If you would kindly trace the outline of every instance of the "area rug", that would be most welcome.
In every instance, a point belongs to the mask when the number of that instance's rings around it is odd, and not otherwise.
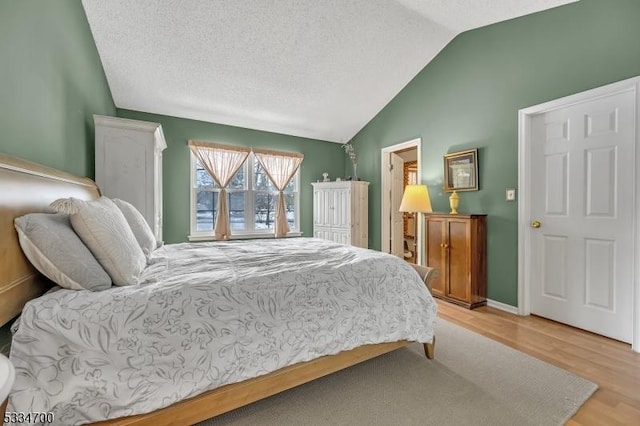
[[[245,425],[452,425],[563,425],[598,388],[594,383],[439,318],[437,330],[437,341],[434,360],[425,359],[422,345],[414,344],[236,410],[203,422],[198,426]]]

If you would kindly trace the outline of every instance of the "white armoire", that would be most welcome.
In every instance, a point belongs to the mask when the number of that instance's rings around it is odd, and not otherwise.
[[[319,182],[313,183],[313,198],[314,208],[313,212],[314,224],[313,233],[314,237],[326,239],[340,243],[366,248],[368,247],[368,188],[369,182],[361,181],[342,181],[338,182]]]
[[[133,205],[142,213],[158,241],[162,241],[162,151],[167,147],[161,124],[113,117],[94,115],[95,131],[95,180],[102,194],[110,198],[117,198],[127,201]]]

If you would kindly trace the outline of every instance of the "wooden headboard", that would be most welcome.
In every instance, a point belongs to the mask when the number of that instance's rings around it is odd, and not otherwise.
[[[79,177],[18,158],[0,154],[0,325],[3,325],[20,313],[26,302],[40,295],[50,287],[51,283],[35,269],[25,257],[20,247],[14,224],[14,218],[31,212],[45,212],[50,202],[60,198],[73,197],[86,200],[98,198],[100,194],[96,185],[91,179]]]

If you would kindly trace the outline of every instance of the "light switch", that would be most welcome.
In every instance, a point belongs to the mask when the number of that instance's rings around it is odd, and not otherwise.
[[[514,188],[507,188],[506,191],[506,200],[509,201],[514,201],[516,197],[516,189]]]

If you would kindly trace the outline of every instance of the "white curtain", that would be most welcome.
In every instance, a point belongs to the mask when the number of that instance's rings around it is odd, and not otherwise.
[[[286,236],[289,231],[289,228],[286,215],[284,190],[298,169],[303,160],[303,155],[298,153],[283,152],[255,149],[253,149],[254,154],[262,166],[270,180],[275,185],[279,192],[276,207],[274,236],[277,238]]]
[[[244,163],[251,150],[250,148],[233,146],[190,140],[189,145],[191,150],[216,183],[220,188],[214,231],[215,238],[225,240],[229,239],[231,234],[226,187],[238,170]]]

